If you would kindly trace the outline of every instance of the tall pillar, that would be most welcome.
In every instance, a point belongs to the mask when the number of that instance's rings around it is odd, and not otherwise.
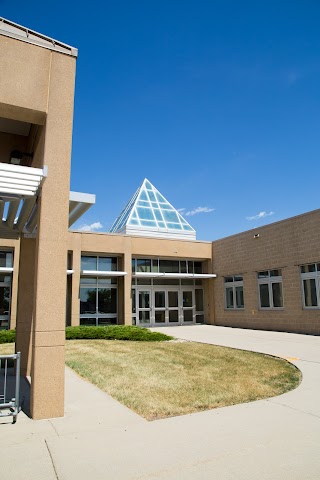
[[[132,260],[131,249],[126,249],[123,259],[123,270],[128,273],[124,277],[123,291],[124,301],[124,313],[123,311],[124,323],[126,325],[132,325],[132,285]]]
[[[50,82],[49,87],[47,116],[45,128],[43,164],[48,167],[48,175],[43,184],[39,205],[38,226],[36,245],[35,286],[33,328],[33,348],[31,378],[31,416],[36,419],[64,416],[64,353],[66,310],[66,290],[67,244],[69,201],[70,166],[73,110],[75,65],[75,59],[55,52],[51,52]]]
[[[33,328],[32,324],[33,316],[34,292],[34,276],[36,239],[27,239],[22,237],[20,245],[20,261],[16,268],[19,269],[18,292],[16,334],[16,352],[21,351],[21,375],[25,376],[29,376],[31,372],[32,346],[32,332]]]

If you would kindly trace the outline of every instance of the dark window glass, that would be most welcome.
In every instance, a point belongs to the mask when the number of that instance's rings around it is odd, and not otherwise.
[[[150,311],[139,311],[139,323],[142,324],[149,324],[150,322]]]
[[[148,291],[140,291],[139,294],[139,308],[150,308],[150,292]]]
[[[260,271],[262,272],[258,272],[258,278],[265,278],[269,277],[269,271]]]
[[[225,283],[228,283],[233,282],[233,276],[228,276],[230,277],[225,277],[224,279]]]
[[[227,287],[226,290],[226,307],[229,308],[234,308],[233,290],[233,287]]]
[[[97,283],[97,278],[95,277],[81,277],[80,280],[80,285],[96,285]]]
[[[179,279],[166,279],[157,278],[153,279],[153,284],[156,285],[165,285],[169,286],[174,285],[179,285]]]
[[[305,306],[310,307],[314,306],[318,306],[317,294],[316,289],[316,283],[315,279],[305,279],[307,280],[303,280],[304,290]]]
[[[171,307],[178,307],[178,292],[176,291],[169,291],[168,294],[168,306]]]
[[[95,314],[96,312],[96,289],[94,289],[82,287],[80,289],[80,314]]]
[[[115,257],[99,257],[98,260],[98,270],[101,271],[117,271],[117,258]]]
[[[186,261],[180,261],[180,272],[183,273],[187,273],[187,265]]]
[[[243,277],[238,275],[237,275],[235,276],[234,277],[234,281],[237,282],[243,281]]]
[[[98,318],[98,325],[101,326],[116,325],[117,323],[117,319],[116,317],[114,318]]]
[[[157,272],[159,271],[158,260],[159,259],[153,259],[152,262],[152,272]]]
[[[0,289],[0,315],[9,315],[10,303],[10,287],[5,287],[1,286]]]
[[[188,273],[194,273],[194,263],[192,261],[188,261]]]
[[[192,307],[193,305],[192,291],[184,291],[183,294],[183,307]]]
[[[97,269],[97,257],[91,256],[82,256],[81,259],[81,270],[89,270],[96,271]]]
[[[165,306],[165,292],[163,291],[156,291],[155,294],[155,308],[164,308]]]
[[[202,289],[197,289],[196,288],[195,293],[196,311],[202,311],[204,310],[204,306],[203,291]]]
[[[149,259],[137,259],[137,272],[150,272],[151,270],[151,260]]]
[[[263,308],[268,308],[270,307],[269,294],[269,285],[267,284],[261,284],[259,285],[260,295],[260,306]]]
[[[8,251],[0,251],[0,267],[3,267],[12,268],[13,264],[13,253]]]
[[[196,323],[204,323],[204,315],[202,314],[200,315],[196,315]]]
[[[155,311],[155,323],[165,323],[165,311],[161,310],[159,311]]]
[[[108,288],[99,288],[98,291],[98,313],[100,314],[117,313],[117,290],[113,288],[112,289]]]
[[[163,260],[159,260],[159,272],[164,273],[179,273],[179,261]]]
[[[199,274],[203,273],[202,272],[202,263],[200,262],[194,262],[194,273]]]
[[[237,287],[235,287],[236,305],[236,308],[244,308],[244,298],[243,287],[241,286]]]
[[[276,307],[283,307],[282,288],[282,283],[272,283],[272,288],[273,302],[273,306]]]
[[[136,313],[136,290],[134,289],[132,289],[132,313]]]
[[[80,326],[96,326],[96,318],[80,318]]]
[[[178,323],[179,319],[179,315],[178,310],[170,310],[169,313],[169,322],[172,323]]]
[[[281,276],[281,270],[279,269],[275,269],[277,270],[271,270],[270,272],[270,276],[272,277]]]

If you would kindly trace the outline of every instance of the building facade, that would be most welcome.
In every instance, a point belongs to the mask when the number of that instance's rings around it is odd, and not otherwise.
[[[0,329],[16,329],[16,350],[22,352],[22,372],[31,377],[31,413],[34,419],[64,415],[64,357],[65,325],[97,325],[120,324],[144,326],[185,325],[204,323],[242,328],[264,329],[320,335],[320,209],[312,212],[213,242],[197,241],[194,229],[146,178],[114,223],[109,233],[86,233],[69,230],[75,221],[96,201],[94,195],[69,191],[76,49],[3,19],[0,29],[0,219]]]

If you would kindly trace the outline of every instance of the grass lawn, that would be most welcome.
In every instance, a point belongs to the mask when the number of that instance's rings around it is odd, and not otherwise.
[[[95,340],[74,340],[66,342],[66,364],[82,376],[137,413],[149,420],[201,411],[218,407],[251,401],[278,395],[294,388],[300,383],[301,377],[300,371],[286,361],[260,354],[227,348],[188,342],[163,342],[159,343]],[[9,345],[0,345],[0,353],[9,352]]]

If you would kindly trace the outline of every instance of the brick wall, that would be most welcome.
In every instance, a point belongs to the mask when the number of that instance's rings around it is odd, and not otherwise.
[[[299,265],[310,263],[320,262],[320,209],[311,212],[279,222],[232,236],[213,242],[213,272],[217,274],[214,284],[215,324],[235,327],[304,333],[315,334],[320,334],[320,309],[314,310],[303,309],[300,273]],[[284,309],[279,310],[259,310],[257,271],[282,269]],[[244,282],[244,296],[245,306],[244,310],[226,310],[224,296],[224,276],[242,274]],[[253,237],[258,234],[258,238]]]

